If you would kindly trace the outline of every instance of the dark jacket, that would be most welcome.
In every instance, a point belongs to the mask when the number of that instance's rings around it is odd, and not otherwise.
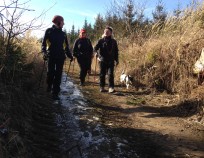
[[[44,36],[42,43],[42,53],[49,52],[49,57],[52,58],[65,58],[65,54],[68,56],[66,57],[72,58],[72,55],[70,51],[67,37],[65,32],[62,31],[62,29],[58,28],[54,25],[52,27],[47,29]]]
[[[91,58],[93,54],[93,49],[90,39],[86,38],[78,38],[75,42],[73,48],[73,56],[77,57],[75,58],[80,58],[91,59]]]
[[[110,37],[105,37],[101,39],[100,39],[94,48],[94,51],[96,51],[100,59],[101,61],[110,62],[114,62],[114,61],[118,62],[118,46],[116,40]],[[99,52],[97,52],[98,51],[99,49]]]

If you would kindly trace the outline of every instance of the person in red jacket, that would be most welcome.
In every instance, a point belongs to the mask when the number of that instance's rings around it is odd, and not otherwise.
[[[52,96],[54,100],[59,100],[59,96],[58,95],[60,91],[60,87],[62,74],[63,67],[66,56],[70,58],[70,61],[73,61],[73,57],[70,51],[67,37],[66,33],[62,31],[63,26],[64,24],[64,20],[62,16],[56,15],[52,20],[52,21],[54,25],[46,30],[45,33],[42,43],[42,51],[44,55],[44,60],[48,60],[47,80],[47,92],[51,92],[52,90]]]
[[[89,38],[88,39],[86,35],[86,31],[85,29],[81,29],[80,32],[78,40],[77,38],[76,40],[73,47],[73,56],[76,57],[79,64],[80,70],[80,77],[79,75],[80,81],[80,85],[83,86],[84,86],[85,80],[85,78],[88,72],[90,71],[91,67],[91,62],[93,54],[93,49],[92,44]]]

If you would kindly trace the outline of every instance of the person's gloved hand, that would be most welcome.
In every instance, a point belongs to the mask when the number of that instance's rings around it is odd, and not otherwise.
[[[45,61],[47,61],[49,57],[48,53],[46,52],[44,52],[43,59]]]
[[[101,62],[101,58],[97,57],[97,59],[100,63]]]

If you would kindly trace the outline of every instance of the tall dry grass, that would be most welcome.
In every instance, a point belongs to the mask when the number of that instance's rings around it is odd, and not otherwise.
[[[124,69],[135,77],[135,79],[149,87],[154,88],[158,90],[161,89],[166,90],[171,93],[178,93],[182,95],[190,94],[193,88],[197,87],[197,80],[194,76],[192,70],[194,64],[200,55],[202,47],[204,47],[204,5],[200,5],[196,7],[190,7],[183,11],[183,15],[179,18],[171,17],[164,23],[162,28],[157,24],[152,25],[150,30],[145,32],[149,34],[148,38],[144,38],[138,35],[135,41],[128,39],[124,39],[119,41],[120,54],[120,59],[121,63],[116,73],[117,79],[123,69]]]
[[[36,100],[40,100],[42,97],[36,93],[40,76],[42,69],[42,55],[39,54],[40,48],[40,43],[37,38],[30,36],[30,32],[22,38],[20,38],[16,41],[10,46],[8,46],[12,48],[10,53],[12,56],[6,60],[3,50],[4,46],[5,46],[3,42],[0,43],[0,93],[0,124],[1,128],[7,130],[9,134],[2,134],[0,141],[3,142],[0,146],[0,157],[18,157],[24,155],[28,155],[29,146],[26,141],[26,133],[30,130],[31,126],[33,109],[36,105]],[[1,37],[0,40],[4,41]],[[24,157],[30,157],[26,156]]]

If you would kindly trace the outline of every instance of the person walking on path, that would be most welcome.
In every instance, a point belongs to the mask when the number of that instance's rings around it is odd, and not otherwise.
[[[100,63],[100,92],[105,92],[105,78],[107,71],[108,73],[108,77],[109,85],[108,83],[109,88],[108,92],[111,93],[112,93],[116,90],[114,90],[114,70],[115,64],[117,65],[119,64],[118,55],[118,47],[117,42],[113,37],[112,32],[113,34],[113,30],[111,27],[107,26],[105,29],[101,39],[99,39],[99,40],[94,48],[94,51],[97,52],[96,55]]]
[[[93,54],[93,49],[92,44],[89,38],[88,39],[86,35],[86,31],[85,29],[81,29],[79,34],[79,38],[75,40],[75,42],[73,48],[73,56],[76,57],[79,64],[80,70],[80,76],[79,74],[80,81],[80,85],[83,86],[84,86],[85,80],[87,74],[90,70],[91,66],[91,62]]]
[[[53,22],[53,26],[45,31],[44,37],[42,43],[42,51],[44,55],[44,60],[48,60],[47,80],[47,92],[52,92],[52,96],[54,100],[59,100],[59,96],[58,95],[60,91],[60,87],[62,74],[63,67],[66,56],[70,58],[70,62],[72,62],[73,58],[73,57],[70,51],[67,37],[66,33],[62,31],[63,26],[64,24],[64,20],[62,16],[57,15],[53,17],[52,22]]]

